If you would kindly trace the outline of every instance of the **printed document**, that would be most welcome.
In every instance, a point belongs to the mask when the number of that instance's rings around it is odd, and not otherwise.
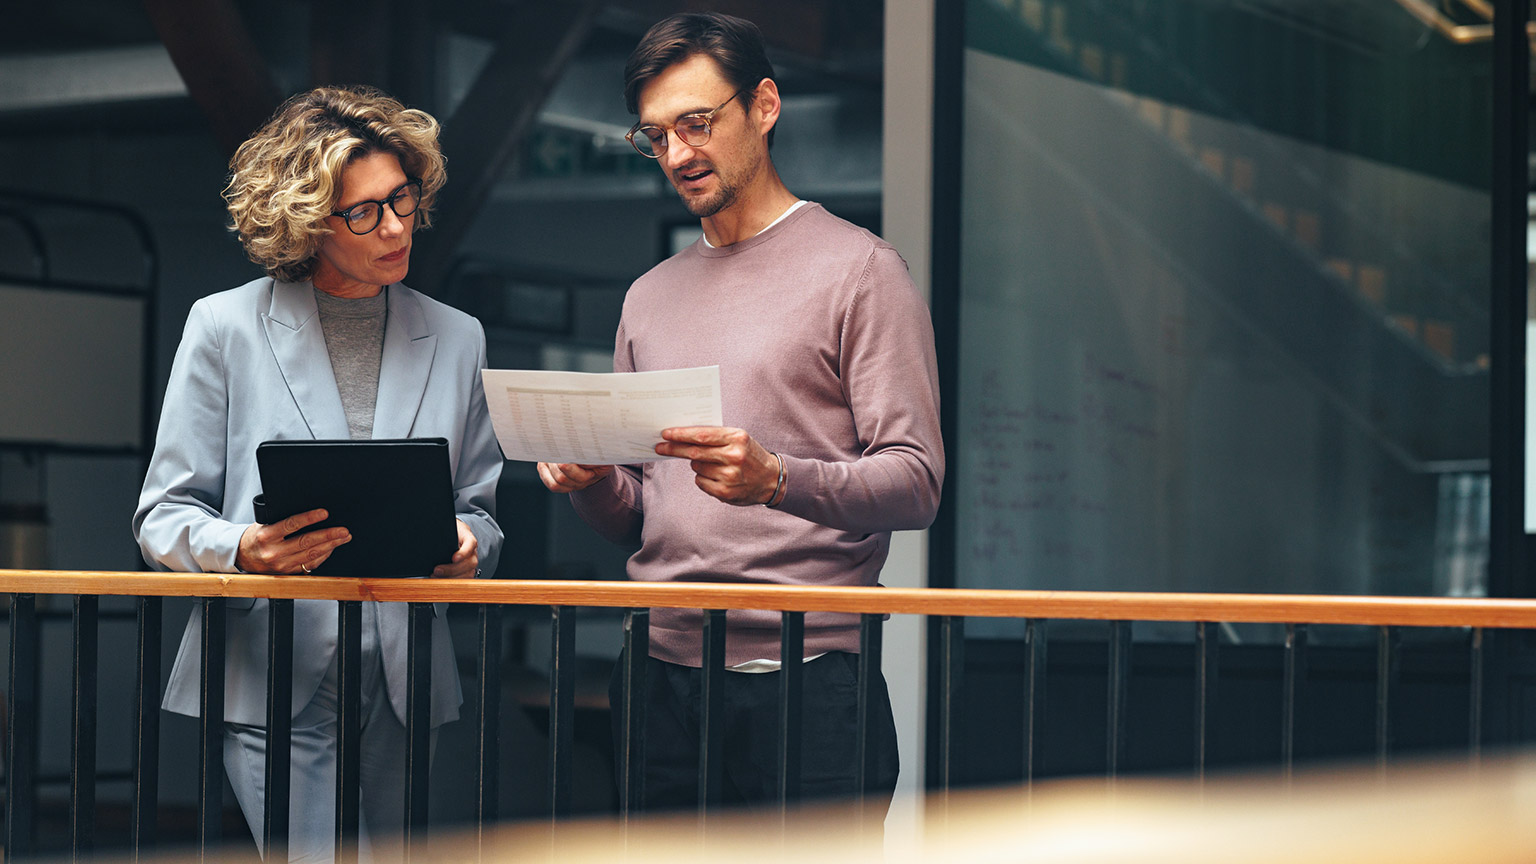
[[[685,426],[721,426],[722,416],[718,365],[688,369],[606,374],[534,370],[483,370],[482,374],[490,416],[505,457],[510,460],[589,464],[628,464],[665,459],[654,452],[662,429]]]

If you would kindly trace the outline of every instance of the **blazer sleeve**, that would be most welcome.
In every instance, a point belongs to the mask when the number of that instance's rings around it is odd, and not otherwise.
[[[504,460],[491,423],[480,373],[487,365],[486,341],[483,328],[476,323],[476,334],[478,349],[475,374],[469,377],[468,407],[460,458],[454,480],[456,514],[470,529],[477,539],[481,575],[490,576],[496,572],[503,543],[503,532],[495,518],[496,491]]]
[[[194,572],[236,572],[235,561],[239,540],[246,526],[223,520],[228,433],[228,382],[216,324],[205,299],[194,303],[175,357],[163,404],[154,450],[132,523],[134,534],[146,562],[155,569]]]

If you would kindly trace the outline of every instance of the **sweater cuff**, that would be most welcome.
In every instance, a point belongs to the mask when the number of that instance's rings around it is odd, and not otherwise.
[[[810,514],[818,498],[815,488],[819,474],[815,460],[799,458],[780,452],[775,454],[782,460],[784,471],[784,488],[781,499],[771,509],[783,511],[804,518],[810,518]]]

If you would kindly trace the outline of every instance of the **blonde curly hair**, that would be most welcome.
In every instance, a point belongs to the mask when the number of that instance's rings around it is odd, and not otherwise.
[[[422,198],[416,214],[415,230],[429,226],[431,209],[446,178],[439,142],[440,123],[424,111],[405,108],[400,102],[371,86],[319,87],[287,99],[264,126],[238,148],[230,163],[230,180],[223,192],[235,231],[249,258],[277,280],[295,282],[311,278],[321,244],[333,232],[324,221],[337,206],[343,170],[353,161],[381,151],[397,156],[407,176],[421,182]]]

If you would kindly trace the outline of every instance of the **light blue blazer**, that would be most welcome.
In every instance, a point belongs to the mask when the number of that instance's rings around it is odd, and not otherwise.
[[[309,283],[285,283],[265,278],[198,300],[191,309],[167,387],[154,451],[132,525],[145,560],[157,570],[234,573],[238,540],[254,518],[252,499],[260,490],[255,447],[269,439],[346,439],[349,432]],[[494,519],[495,492],[503,461],[486,409],[480,373],[486,362],[484,330],[474,318],[398,284],[388,287],[387,314],[373,433],[376,438],[442,437],[448,440],[457,514],[477,536],[482,573],[494,573],[504,535]],[[266,599],[231,599],[228,603],[225,720],[255,726],[265,726],[268,616]],[[337,639],[337,603],[299,600],[295,602],[293,714],[310,703],[333,657]],[[406,717],[406,604],[380,603],[378,618],[387,691],[399,718]],[[432,724],[456,719],[462,697],[446,620],[439,614],[432,632]],[[197,716],[201,609],[190,616],[162,706],[176,713]]]

